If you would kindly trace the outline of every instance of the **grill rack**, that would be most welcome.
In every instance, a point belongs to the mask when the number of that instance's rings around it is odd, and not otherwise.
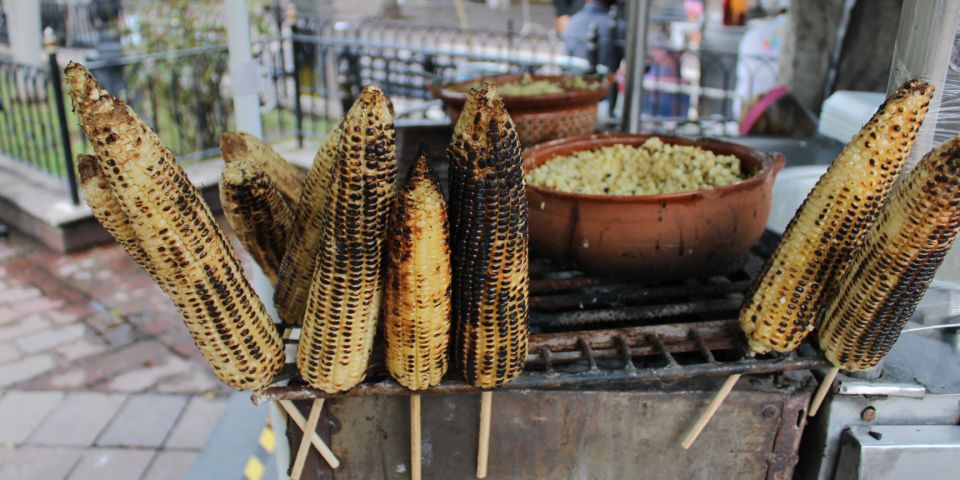
[[[768,231],[754,247],[742,265],[727,274],[666,285],[636,284],[585,275],[578,271],[558,267],[544,259],[534,259],[531,265],[530,314],[531,333],[526,369],[502,389],[582,389],[635,386],[656,383],[668,383],[700,377],[717,377],[735,374],[760,374],[826,368],[831,366],[814,347],[806,343],[793,352],[750,357],[738,324],[737,315],[743,295],[780,238]],[[374,355],[365,381],[348,392],[329,394],[301,383],[294,364],[288,364],[273,385],[254,392],[253,403],[282,399],[292,400],[348,396],[407,395],[413,393],[390,378],[384,367],[382,357]],[[432,394],[472,393],[482,391],[464,382],[453,366],[439,385],[421,393]],[[297,343],[298,333],[289,331],[283,336],[288,345]],[[291,385],[279,385],[288,379]]]

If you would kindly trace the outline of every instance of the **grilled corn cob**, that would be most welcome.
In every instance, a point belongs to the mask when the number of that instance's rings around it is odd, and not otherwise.
[[[786,352],[795,349],[812,329],[824,306],[824,293],[829,291],[829,285],[844,268],[852,255],[862,244],[863,236],[884,203],[909,154],[919,128],[925,116],[933,90],[932,86],[917,80],[907,82],[888,98],[871,119],[847,145],[815,186],[789,224],[773,256],[769,259],[740,312],[740,324],[747,337],[751,352],[762,353],[772,350]]]
[[[527,208],[520,145],[514,125],[493,85],[487,84],[469,93],[464,109],[455,127],[448,153],[450,164],[451,238],[453,266],[453,294],[452,311],[455,328],[455,355],[458,367],[470,383],[481,388],[491,388],[503,385],[522,371],[527,356],[528,270],[528,241]]]
[[[101,169],[94,156],[80,153],[77,157],[77,166],[80,177],[80,191],[84,199],[90,207],[95,218],[138,264],[153,277],[156,277],[156,270],[141,246],[129,219],[121,207]]]
[[[450,293],[451,271],[446,206],[435,175],[429,166],[426,154],[422,149],[399,195],[389,223],[388,245],[383,314],[384,318],[385,360],[390,374],[402,385],[412,390],[422,390],[438,384],[447,369],[447,349],[449,340],[451,305]]]
[[[243,132],[224,132],[221,136],[221,151],[226,165],[236,161],[248,161],[260,164],[262,170],[274,183],[277,189],[292,211],[296,206],[301,194],[304,175],[295,165],[287,161],[278,154],[268,145],[251,135]]]
[[[253,157],[243,157],[226,163],[219,180],[219,191],[224,214],[242,244],[261,268],[271,283],[275,283],[277,275],[286,247],[286,242],[293,225],[293,215],[272,178],[265,172],[261,163]],[[221,148],[225,157],[229,156],[233,143],[221,141]]]
[[[155,278],[177,307],[201,352],[224,383],[239,389],[258,388],[267,384],[282,367],[284,355],[281,340],[264,307],[242,275],[240,262],[196,189],[154,132],[127,106],[104,90],[85,67],[71,62],[66,69],[66,77],[80,122],[94,149],[104,177],[131,225],[149,262],[156,269]]]
[[[925,155],[918,165],[895,190],[876,222],[867,233],[863,247],[854,257],[849,268],[840,278],[818,331],[820,345],[828,359],[837,367],[851,371],[874,367],[891,349],[904,325],[909,320],[960,229],[960,136],[957,136]]]
[[[386,97],[378,87],[365,87],[343,121],[340,141],[336,150],[330,194],[323,206],[320,243],[316,259],[316,269],[307,302],[297,354],[297,364],[302,377],[312,386],[330,393],[345,391],[359,383],[364,377],[376,330],[382,291],[382,259],[387,220],[396,195],[397,162],[395,152],[393,117]]]
[[[292,230],[288,237],[287,248],[279,269],[274,295],[274,301],[279,317],[288,324],[297,325],[302,323],[310,288],[315,270],[317,253],[320,245],[324,207],[332,184],[332,169],[342,127],[339,126],[329,132],[315,155],[311,168],[306,175]]]

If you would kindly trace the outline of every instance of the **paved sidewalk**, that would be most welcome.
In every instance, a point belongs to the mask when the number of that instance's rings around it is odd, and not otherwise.
[[[106,245],[77,254],[61,256],[14,232],[7,239],[0,239],[0,480],[61,479],[182,479],[198,457],[225,406],[228,388],[218,382],[198,352],[174,307],[148,276],[116,245]]]
[[[184,478],[198,457],[225,405],[225,399],[199,396],[152,394],[113,394],[85,391],[11,391],[0,397],[0,463],[0,480],[52,479],[137,479],[152,480]]]

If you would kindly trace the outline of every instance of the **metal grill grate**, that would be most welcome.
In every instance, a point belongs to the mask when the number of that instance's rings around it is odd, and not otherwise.
[[[777,241],[774,235],[765,235],[740,267],[729,274],[666,285],[641,285],[588,276],[574,270],[558,268],[545,259],[534,260],[531,270],[531,335],[525,372],[502,388],[509,389],[596,389],[676,381],[703,376],[727,376],[733,374],[756,374],[829,367],[827,363],[812,346],[806,344],[788,355],[749,356],[736,318],[744,294]],[[280,379],[291,380],[288,386],[274,385],[255,393],[253,399],[256,403],[279,399],[302,399],[340,396],[403,395],[411,392],[392,380],[384,369],[382,359],[374,357],[366,381],[346,393],[331,395],[301,384],[291,363]],[[479,390],[462,381],[458,372],[452,369],[441,384],[425,393],[465,393]]]

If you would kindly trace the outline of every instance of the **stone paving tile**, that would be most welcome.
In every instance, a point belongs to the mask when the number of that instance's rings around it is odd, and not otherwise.
[[[0,401],[0,443],[9,442],[15,444],[20,444],[31,434],[61,401],[63,397],[63,392],[22,392],[16,391],[7,393]]]
[[[10,386],[45,373],[53,369],[57,366],[55,359],[51,355],[42,354],[22,358],[19,360],[0,365],[0,388]]]
[[[192,364],[188,361],[176,356],[170,355],[158,363],[149,365],[141,369],[131,370],[118,375],[106,383],[102,388],[107,391],[136,393],[151,389],[157,382],[168,377],[186,372],[192,368]]]
[[[19,448],[0,448],[0,480],[32,480],[36,479],[51,480],[59,480],[65,478],[70,471],[77,462],[83,453],[81,449],[31,447],[21,447]]]
[[[28,388],[49,389],[76,388],[95,385],[124,371],[157,362],[171,354],[163,345],[154,341],[142,341],[113,352],[70,364],[63,368],[27,382],[24,386]]]
[[[91,392],[72,392],[67,394],[61,403],[46,418],[28,439],[27,444],[66,446],[91,446],[110,420],[120,409],[127,397],[119,394],[110,395]]]
[[[160,451],[154,458],[146,474],[142,480],[180,480],[185,479],[193,464],[199,456],[199,452],[169,451]]]
[[[190,449],[201,449],[206,443],[209,436],[224,410],[226,406],[226,399],[220,398],[207,398],[200,396],[194,396],[190,401],[164,445],[167,448]]]
[[[208,366],[204,365],[194,364],[193,368],[190,372],[165,379],[158,383],[155,388],[157,392],[164,393],[182,393],[186,394],[209,393],[229,393],[231,389],[216,379]]]
[[[87,357],[101,353],[107,350],[107,345],[101,339],[88,335],[58,347],[55,351],[63,361],[69,363]]]
[[[138,479],[142,476],[154,455],[155,450],[111,449],[98,449],[87,450],[83,455],[68,478],[70,480]]]
[[[0,387],[13,385],[30,389],[93,389],[108,392],[113,388],[129,392],[144,388],[156,391],[196,394],[211,391],[227,391],[215,378],[194,344],[174,306],[147,274],[116,244],[106,245],[75,254],[60,255],[13,231],[6,240],[0,240]],[[147,377],[135,381],[133,372],[139,373],[149,372]],[[16,364],[17,372],[5,368]]]
[[[17,339],[16,343],[19,348],[25,352],[30,353],[34,353],[46,350],[72,341],[82,337],[85,332],[85,326],[81,324],[73,324],[57,328],[44,330],[33,334],[24,336]]]
[[[12,340],[28,334],[48,328],[51,324],[50,321],[39,315],[32,315],[24,318],[22,317],[16,321],[11,322],[0,328],[0,341]]]
[[[158,447],[162,444],[178,418],[187,402],[187,397],[149,394],[131,396],[97,441],[97,445],[104,446],[125,446]]]
[[[6,289],[0,293],[0,304],[7,304],[40,296],[42,292],[38,289],[34,287],[17,287]]]
[[[10,308],[17,315],[21,317],[25,317],[33,314],[60,307],[64,302],[61,300],[55,300],[44,297],[39,297],[25,300],[10,304],[7,304],[6,308]]]
[[[21,357],[21,353],[14,345],[5,342],[0,344],[0,365],[15,360],[19,359]]]
[[[0,322],[0,326],[9,324],[16,320],[20,318],[18,313],[16,313],[13,309],[7,308],[7,305],[0,303]]]

